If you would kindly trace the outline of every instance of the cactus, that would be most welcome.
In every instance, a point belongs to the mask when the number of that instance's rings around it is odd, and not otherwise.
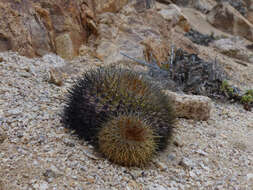
[[[67,104],[64,110],[63,122],[67,128],[74,129],[77,134],[95,147],[99,151],[103,153],[107,158],[116,163],[123,165],[132,166],[132,165],[141,166],[146,164],[156,152],[165,149],[172,135],[174,116],[169,98],[157,87],[148,82],[144,77],[137,73],[127,69],[112,67],[104,67],[96,70],[92,70],[86,73],[73,87],[70,91]],[[112,153],[116,147],[118,148],[116,152]],[[129,145],[129,138],[133,146]],[[116,143],[121,142],[122,147]]]

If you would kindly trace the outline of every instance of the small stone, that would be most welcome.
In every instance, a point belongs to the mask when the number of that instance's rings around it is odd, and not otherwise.
[[[56,173],[50,169],[47,169],[43,174],[44,177],[49,178],[55,178],[56,177]]]
[[[18,132],[17,135],[18,138],[22,138],[23,137],[23,133],[22,132]]]
[[[42,182],[39,186],[39,190],[46,190],[50,187],[48,187],[48,183],[46,182]]]
[[[92,152],[91,154],[91,151],[86,150],[82,151],[84,152],[86,156],[90,158],[96,160],[100,158],[96,157]]]
[[[182,158],[178,164],[179,165],[186,169],[193,169],[194,165],[194,163],[192,162],[193,161],[187,158]]]
[[[63,141],[66,146],[73,147],[75,146],[74,142],[72,142],[72,141],[68,139],[64,139],[64,141]]]
[[[48,82],[54,84],[58,86],[62,86],[63,84],[63,78],[62,73],[55,69],[51,69],[49,73],[50,73],[50,76]]]
[[[248,175],[247,173],[247,179],[248,181],[253,180],[253,173],[249,173]]]
[[[173,144],[178,147],[183,147],[183,144],[176,140],[175,141],[174,139]]]
[[[199,149],[196,151],[195,152],[202,156],[207,156],[209,154],[207,153],[202,150]]]
[[[32,76],[30,73],[26,72],[20,72],[19,74],[21,77],[28,78]]]
[[[162,171],[168,170],[167,169],[167,165],[165,163],[161,162],[156,162],[156,166]]]
[[[158,184],[154,184],[150,185],[151,186],[147,188],[150,190],[167,190],[167,188],[165,188],[165,187]]]
[[[198,177],[196,175],[196,174],[192,171],[190,171],[189,174],[193,179]]]
[[[168,159],[171,161],[175,160],[176,157],[174,153],[173,155],[172,153],[168,155]]]

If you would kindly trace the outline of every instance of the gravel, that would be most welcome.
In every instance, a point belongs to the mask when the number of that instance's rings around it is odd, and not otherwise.
[[[128,168],[112,164],[104,158],[85,142],[77,138],[72,132],[63,128],[60,122],[60,117],[64,104],[64,98],[68,89],[76,78],[86,70],[102,64],[98,61],[87,57],[79,58],[71,62],[67,62],[52,53],[41,58],[29,59],[12,52],[5,52],[0,54],[3,59],[0,63],[0,174],[0,189],[8,190],[17,189],[23,190],[70,189],[77,190],[92,189],[96,190],[139,189],[147,190],[180,189],[236,189],[251,190],[253,186],[253,112],[248,112],[240,105],[214,102],[211,118],[207,121],[197,121],[182,119],[178,119],[175,132],[175,142],[166,151],[162,153],[146,168]],[[63,85],[57,85],[52,82],[50,74],[53,68]]]

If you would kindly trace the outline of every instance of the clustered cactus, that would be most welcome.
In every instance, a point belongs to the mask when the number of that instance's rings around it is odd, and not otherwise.
[[[170,141],[172,136],[174,116],[171,104],[169,98],[158,87],[153,85],[141,75],[128,69],[109,66],[96,69],[85,73],[81,79],[79,79],[69,92],[68,100],[64,109],[63,122],[67,128],[74,129],[77,134],[91,144],[107,158],[114,163],[127,166],[144,166],[160,151],[164,150]]]

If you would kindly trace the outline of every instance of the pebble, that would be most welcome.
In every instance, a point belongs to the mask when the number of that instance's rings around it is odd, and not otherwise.
[[[194,164],[193,161],[187,158],[182,158],[178,164],[184,168],[187,169],[193,169],[194,168]]]
[[[168,168],[167,165],[165,163],[161,162],[157,161],[159,162],[155,162],[158,168],[162,171],[168,170],[166,169]]]
[[[65,96],[67,90],[73,84],[73,80],[80,76],[84,71],[93,66],[90,60],[85,63],[78,63],[78,59],[70,62],[69,66],[75,68],[68,77],[61,87],[49,84],[43,77],[48,74],[51,67],[62,66],[64,61],[56,55],[52,55],[41,58],[30,59],[11,52],[0,52],[0,57],[4,57],[4,63],[0,63],[0,119],[0,169],[1,183],[7,186],[5,189],[30,189],[27,184],[33,189],[43,190],[48,189],[123,189],[127,188],[134,189],[154,190],[175,189],[209,189],[211,184],[213,188],[227,189],[227,180],[234,189],[245,189],[244,184],[250,184],[253,178],[253,174],[250,169],[253,158],[249,138],[251,127],[244,126],[252,126],[252,112],[239,113],[243,108],[236,104],[226,104],[214,101],[214,106],[210,119],[216,123],[199,122],[183,119],[178,119],[178,124],[175,129],[176,137],[172,152],[168,149],[164,153],[166,155],[160,163],[158,154],[158,165],[152,164],[145,168],[125,167],[114,164],[96,154],[92,147],[77,139],[74,134],[63,128],[60,122],[60,114],[65,102],[57,98]],[[246,151],[233,150],[235,140],[239,142],[243,141],[248,146]],[[29,78],[22,77],[21,81],[19,71],[33,73]],[[232,114],[230,118],[221,114],[222,110]],[[225,180],[222,176],[228,176]],[[8,188],[7,183],[12,186]]]
[[[209,156],[207,155],[209,154],[204,151],[199,149],[195,152],[202,156]]]
[[[247,173],[247,179],[248,181],[253,180],[253,173],[249,173],[248,175]]]

